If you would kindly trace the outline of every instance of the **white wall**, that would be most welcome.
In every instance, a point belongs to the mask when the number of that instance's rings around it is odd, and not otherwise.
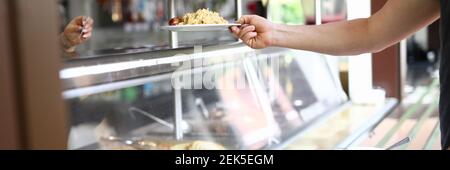
[[[367,99],[368,95],[370,95],[372,91],[373,87],[372,58],[372,54],[368,53],[355,56],[349,56],[348,60],[349,72],[349,92],[350,98],[353,102],[358,103],[364,103]],[[349,20],[361,18],[365,18],[370,17],[371,13],[371,0],[347,0],[348,18]]]

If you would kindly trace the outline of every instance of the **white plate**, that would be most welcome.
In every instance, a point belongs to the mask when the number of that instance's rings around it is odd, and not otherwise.
[[[232,26],[239,26],[242,24],[200,24],[196,25],[186,25],[168,26],[162,26],[161,29],[167,30],[175,32],[183,32],[202,31],[222,31],[227,30]]]

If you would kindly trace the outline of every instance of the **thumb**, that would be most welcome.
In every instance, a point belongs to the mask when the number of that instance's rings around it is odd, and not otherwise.
[[[252,19],[254,16],[249,15],[245,15],[241,17],[237,22],[241,24],[250,24]]]
[[[73,23],[75,23],[77,25],[82,25],[83,23],[84,18],[85,20],[85,16],[78,16],[74,18],[73,17],[73,21],[72,19]]]

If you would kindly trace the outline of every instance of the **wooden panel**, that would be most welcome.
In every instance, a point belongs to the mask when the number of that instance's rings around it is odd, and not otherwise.
[[[387,97],[393,97],[398,99],[402,99],[401,90],[401,75],[400,62],[399,52],[400,46],[401,45],[397,44],[388,48],[381,52],[373,54],[373,77],[374,87],[381,87],[386,90]]]
[[[19,121],[19,117],[17,108],[16,97],[16,85],[15,83],[13,66],[15,65],[13,60],[12,49],[12,44],[10,35],[11,33],[9,27],[10,27],[9,18],[9,5],[7,0],[0,0],[0,138],[0,149],[19,149],[21,146],[20,140]]]
[[[392,97],[396,98],[400,100],[402,99],[402,88],[401,90],[402,82],[402,75],[400,55],[400,44],[396,44],[378,53],[373,53],[373,79],[374,87],[381,87],[385,89],[388,97]],[[387,0],[372,0],[372,14],[382,8]]]
[[[440,22],[439,20],[435,22],[428,27],[428,43],[429,49],[434,51],[438,52],[438,51],[440,47]]]
[[[48,0],[44,1],[28,0],[15,0],[9,2],[13,3],[13,9],[16,17],[15,22],[17,52],[19,60],[17,65],[20,65],[20,85],[21,89],[20,104],[21,111],[24,115],[24,128],[26,132],[26,145],[27,149],[67,149],[68,121],[61,93],[62,89],[58,74],[61,67],[59,44],[58,38],[59,32],[59,23],[58,0]]]

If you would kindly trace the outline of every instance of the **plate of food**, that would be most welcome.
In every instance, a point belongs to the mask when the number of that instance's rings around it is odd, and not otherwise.
[[[239,26],[242,24],[234,23],[230,23],[222,17],[219,13],[211,11],[207,9],[200,9],[193,13],[188,13],[182,17],[177,17],[173,18],[169,21],[168,26],[162,26],[161,29],[177,32],[202,31],[220,31],[227,30],[233,26]]]

